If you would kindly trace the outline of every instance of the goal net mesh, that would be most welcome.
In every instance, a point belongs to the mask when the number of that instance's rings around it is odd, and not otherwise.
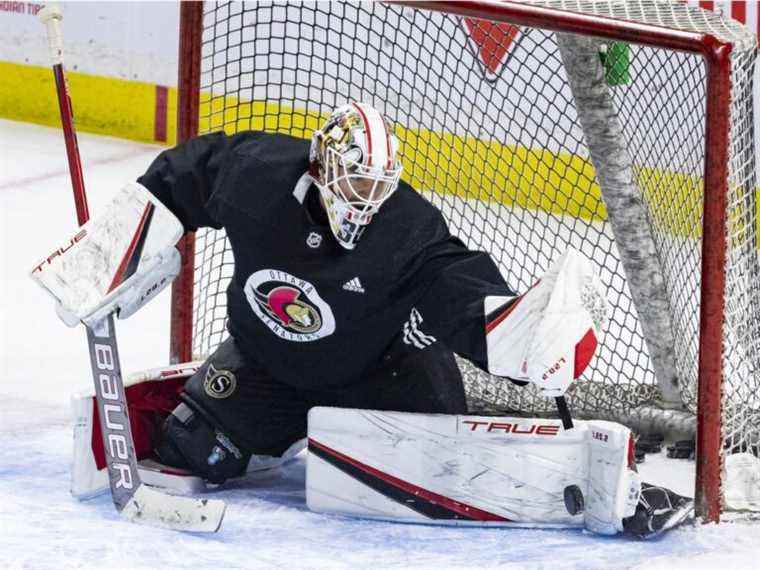
[[[642,429],[662,424],[691,433],[695,424],[700,299],[706,95],[704,60],[698,56],[659,48],[594,41],[595,56],[621,129],[634,191],[626,200],[643,208],[645,223],[634,231],[643,234],[659,267],[643,277],[663,283],[662,306],[671,319],[665,326],[674,341],[663,357],[672,361],[676,378],[658,378],[640,313],[633,300],[626,269],[618,244],[636,244],[641,237],[613,229],[556,36],[551,32],[372,2],[246,3],[206,3],[203,26],[200,132],[262,130],[307,138],[333,108],[353,99],[374,105],[394,123],[404,167],[403,178],[442,211],[452,232],[472,248],[489,252],[513,289],[524,293],[568,246],[580,250],[598,267],[612,310],[593,363],[567,396],[572,412],[579,417],[614,418]],[[657,2],[540,2],[548,6],[709,33],[733,42],[730,146],[727,275],[723,347],[724,391],[723,436],[730,449],[757,449],[760,420],[757,224],[752,95],[755,39],[744,28],[715,14],[681,4]],[[196,237],[193,356],[206,357],[226,336],[225,290],[233,271],[233,259],[224,232],[201,230]],[[486,374],[460,358],[470,405],[474,408],[533,414],[551,413],[556,409],[530,386],[521,388]]]

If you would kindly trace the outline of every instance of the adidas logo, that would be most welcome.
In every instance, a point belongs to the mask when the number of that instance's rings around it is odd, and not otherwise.
[[[355,277],[344,284],[342,288],[345,290],[354,292],[359,293],[365,293],[365,290],[362,285],[358,277]]]

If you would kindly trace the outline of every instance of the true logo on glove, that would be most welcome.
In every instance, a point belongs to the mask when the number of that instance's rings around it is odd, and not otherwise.
[[[237,383],[235,375],[231,372],[226,370],[218,370],[210,363],[204,381],[204,390],[211,398],[222,399],[229,397],[233,393],[236,388]]]
[[[87,229],[81,229],[74,237],[69,240],[69,243],[56,250],[34,268],[32,269],[31,274],[42,270],[44,265],[51,264],[53,260],[63,254],[81,240],[87,235]]]

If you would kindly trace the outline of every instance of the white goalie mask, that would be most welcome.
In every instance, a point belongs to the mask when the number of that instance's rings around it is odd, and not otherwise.
[[[398,142],[384,117],[374,107],[361,103],[353,102],[335,109],[321,130],[315,131],[312,139],[310,157],[312,175],[320,192],[332,231],[340,245],[349,250],[353,249],[368,225],[381,206],[396,190],[402,169],[397,157]]]

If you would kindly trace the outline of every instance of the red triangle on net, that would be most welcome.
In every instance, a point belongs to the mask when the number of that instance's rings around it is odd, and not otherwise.
[[[464,18],[463,23],[465,30],[469,36],[478,57],[485,69],[489,79],[493,79],[499,75],[502,67],[506,60],[511,45],[519,30],[517,26],[504,22],[494,22],[471,18]]]

